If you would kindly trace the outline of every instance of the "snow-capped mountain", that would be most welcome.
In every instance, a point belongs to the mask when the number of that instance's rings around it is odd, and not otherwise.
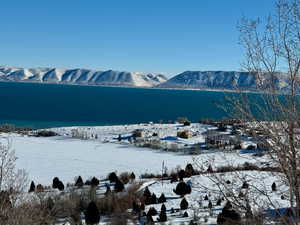
[[[238,90],[256,91],[258,86],[268,88],[273,84],[279,90],[286,91],[288,87],[288,80],[286,74],[282,73],[277,73],[272,76],[265,74],[263,80],[259,80],[254,73],[247,72],[225,71],[186,71],[175,76],[162,84],[158,85],[158,87],[163,88],[181,88],[185,89],[189,88],[194,89],[204,89],[227,90],[233,90],[240,89]]]
[[[0,67],[0,81],[25,82],[39,82],[52,83],[71,84],[94,85],[104,85],[121,86],[144,87],[150,87],[158,85],[168,80],[161,74],[157,74],[137,72],[113,71],[114,70],[103,71],[99,71],[83,69],[68,69],[46,68],[27,69],[23,68],[7,67]]]

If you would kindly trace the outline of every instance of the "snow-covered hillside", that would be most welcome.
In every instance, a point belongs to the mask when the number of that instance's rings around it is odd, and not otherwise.
[[[166,78],[160,74],[156,74],[137,72],[113,71],[114,70],[103,71],[99,71],[83,69],[69,69],[47,68],[42,68],[30,69],[10,67],[0,67],[0,81],[27,82],[36,82],[55,83],[70,84],[93,85],[103,85],[122,86],[145,87],[151,87],[159,84],[166,81]]]
[[[287,89],[288,84],[288,80],[285,74],[281,73],[278,73],[273,77],[266,75],[262,81],[259,81],[254,74],[248,72],[224,71],[186,71],[178,75],[159,85],[157,87],[166,88],[181,88],[204,89],[229,90],[233,90],[237,89],[242,90],[253,91],[257,90],[258,81],[263,87],[268,88],[273,83],[277,89],[284,91]]]

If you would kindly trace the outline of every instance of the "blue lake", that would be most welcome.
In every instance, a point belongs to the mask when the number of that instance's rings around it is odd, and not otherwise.
[[[96,86],[84,86],[45,84],[31,83],[6,83],[2,82],[0,85],[0,98],[1,102],[0,119],[0,124],[7,123],[14,124],[18,126],[29,126],[33,128],[42,128],[60,126],[85,125],[103,125],[126,124],[139,123],[153,121],[153,122],[174,120],[178,117],[183,116],[188,117],[191,121],[196,122],[204,118],[220,119],[226,115],[217,105],[224,102],[224,92],[183,90],[170,90],[139,88],[106,87]]]

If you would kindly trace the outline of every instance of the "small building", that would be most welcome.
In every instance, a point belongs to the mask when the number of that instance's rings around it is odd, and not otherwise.
[[[144,137],[144,133],[142,129],[137,129],[133,131],[132,136],[135,137],[133,138]]]
[[[225,149],[230,150],[234,149],[235,145],[237,145],[239,144],[239,140],[235,137],[233,137],[227,134],[222,134],[214,130],[208,130],[208,131],[204,133],[206,135],[205,142],[208,149],[211,148],[221,148]]]
[[[177,137],[188,139],[192,137],[193,136],[191,131],[187,130],[182,130],[184,131],[178,131],[177,133]]]

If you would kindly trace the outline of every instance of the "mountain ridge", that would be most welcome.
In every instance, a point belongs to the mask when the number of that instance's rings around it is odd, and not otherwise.
[[[103,71],[77,68],[73,69],[45,68],[29,68],[31,69],[16,67],[8,67],[0,66],[0,81],[7,82],[29,82],[44,83],[67,84],[94,85],[120,86],[137,87],[152,87],[166,81],[168,79],[161,74],[152,73],[134,72],[121,71],[109,70]]]
[[[219,70],[213,71],[185,71],[168,79],[164,75],[157,73],[133,72],[110,70],[103,71],[99,70],[83,69],[78,68],[72,69],[46,68],[32,68],[8,67],[0,66],[0,81],[5,82],[32,82],[43,83],[66,84],[89,85],[115,86],[128,87],[143,87],[152,88],[175,89],[187,89],[231,91],[237,90],[258,92],[258,85],[264,89],[274,87],[281,92],[285,92],[289,90],[289,81],[287,74],[278,72],[270,76],[270,74],[266,73],[263,80],[258,80],[255,73],[234,71],[223,71]],[[300,87],[298,83],[296,87]]]

